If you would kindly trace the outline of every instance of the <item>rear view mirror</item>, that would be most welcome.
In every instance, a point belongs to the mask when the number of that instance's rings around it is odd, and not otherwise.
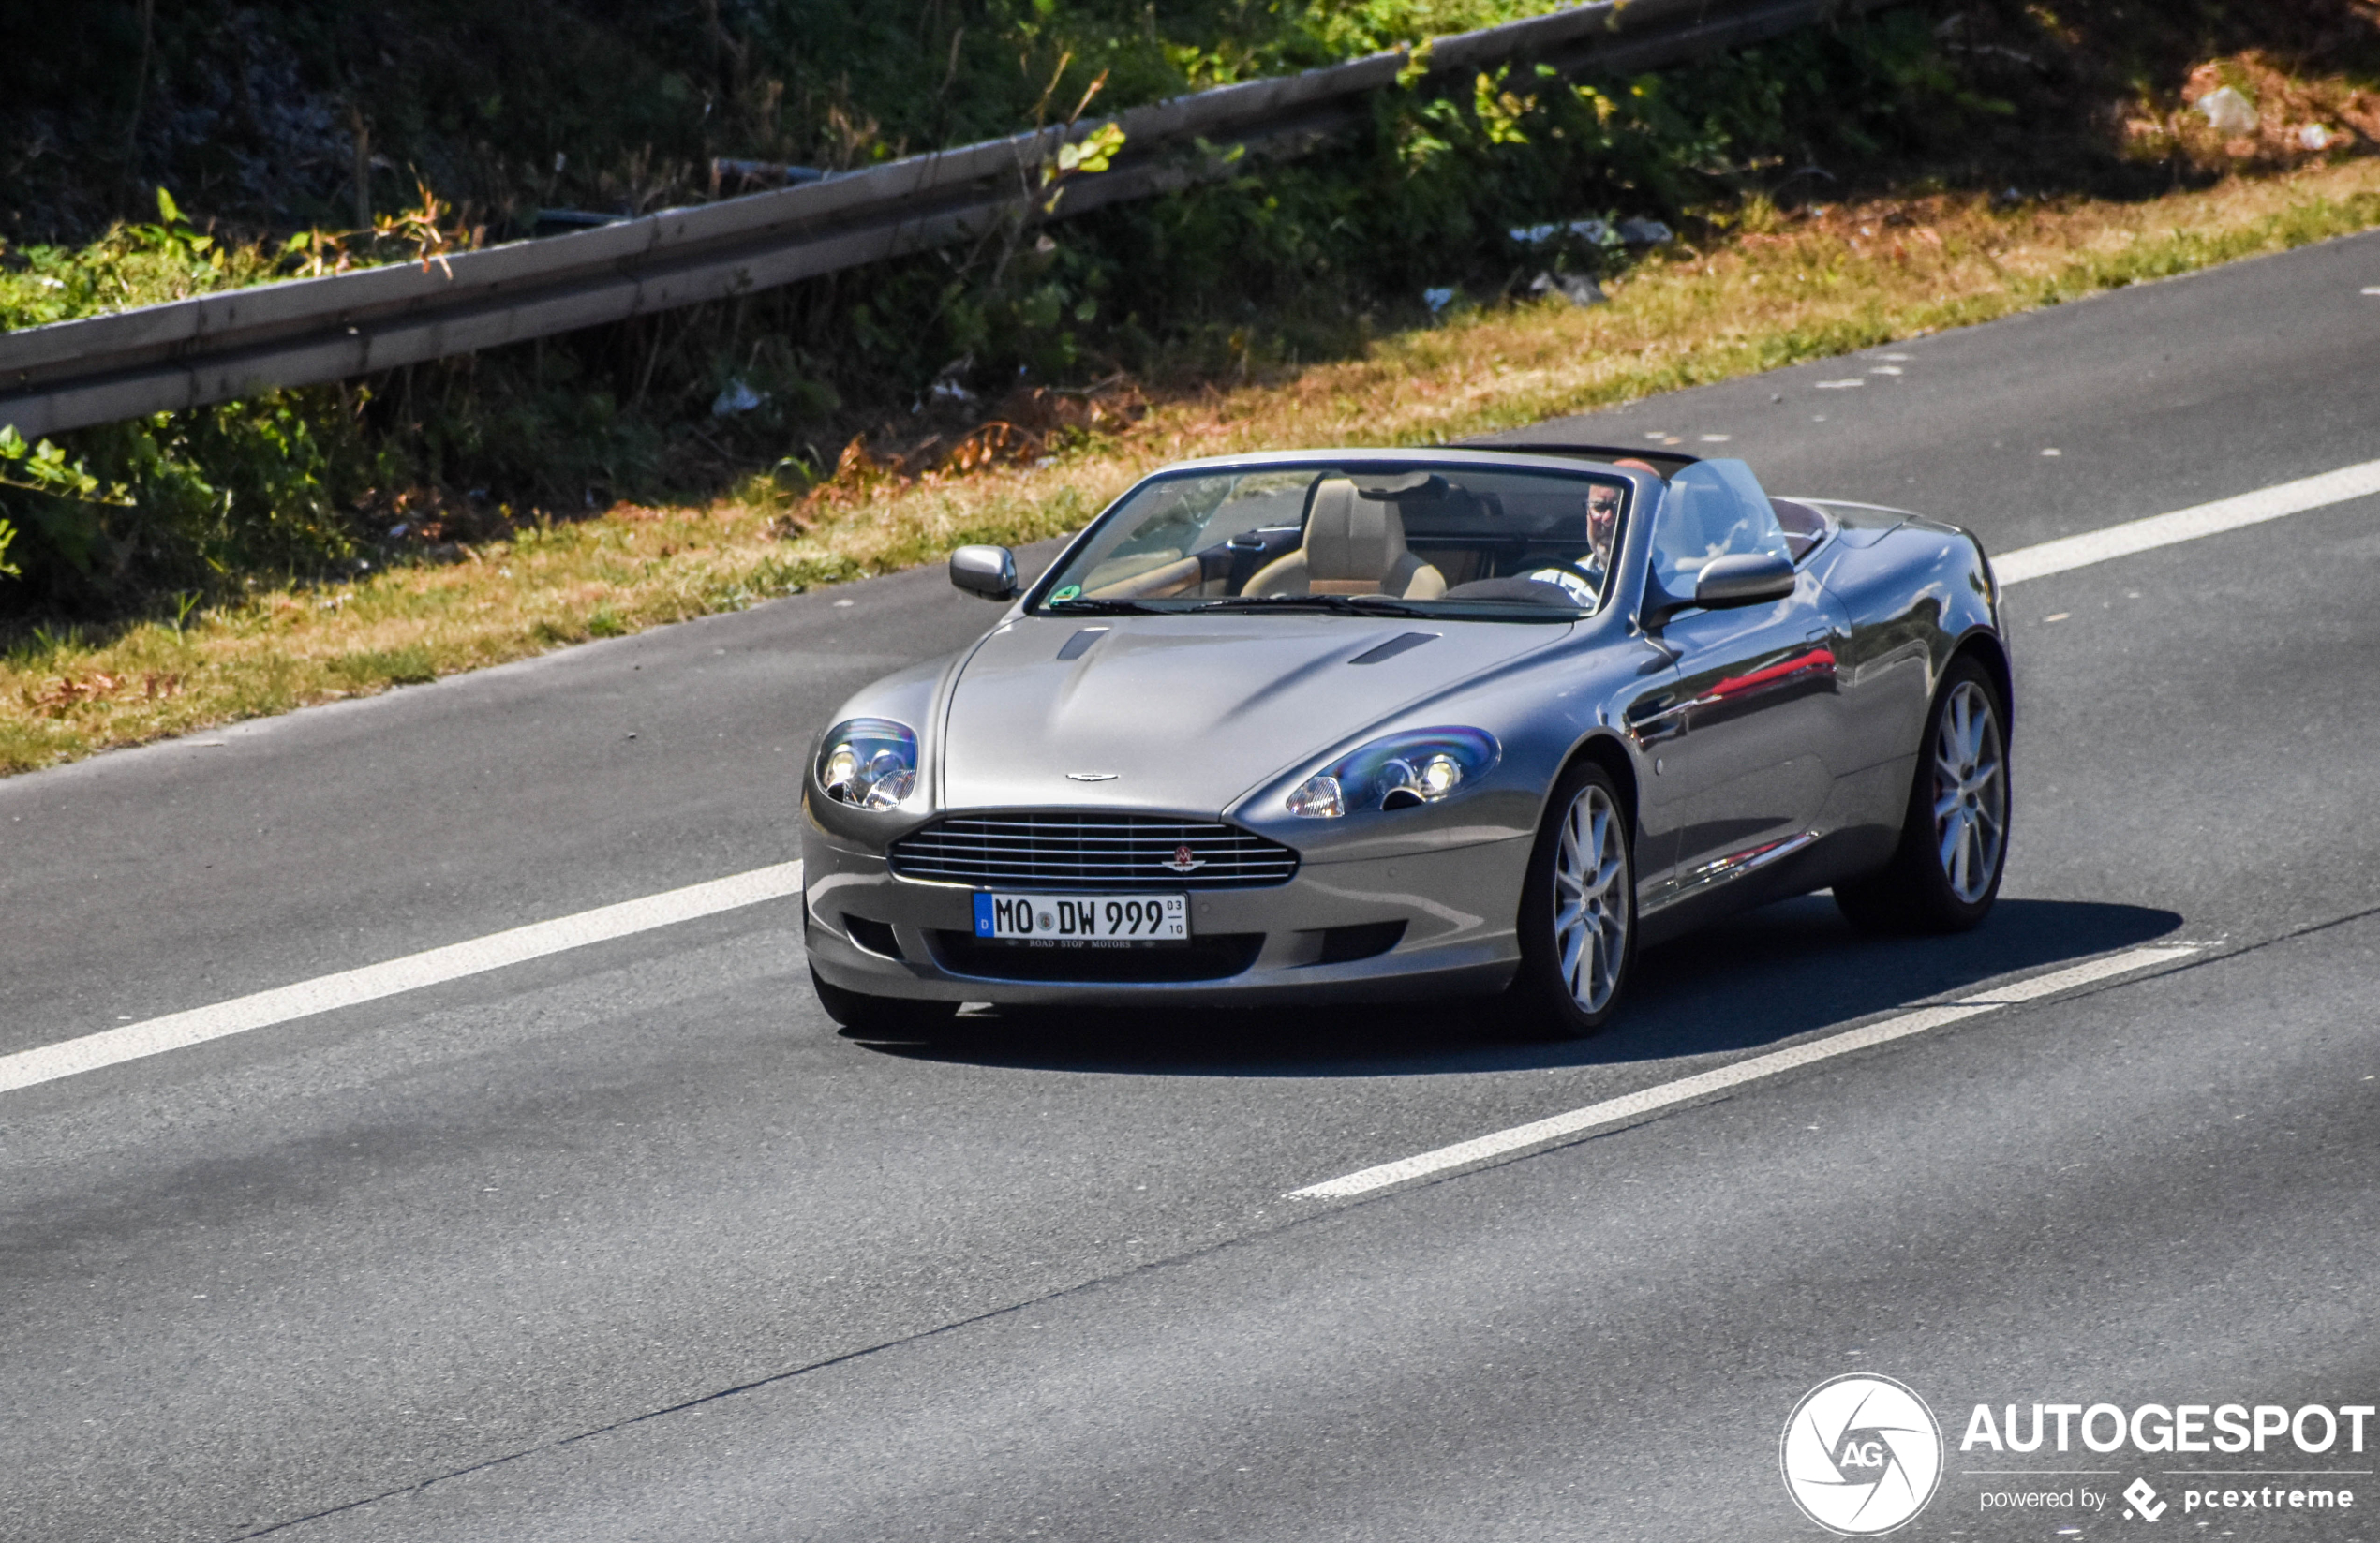
[[[966,545],[954,550],[949,558],[949,576],[955,587],[988,600],[1003,602],[1013,599],[1019,589],[1014,555],[1004,545]]]
[[[1791,596],[1797,581],[1793,565],[1787,557],[1767,553],[1732,555],[1713,559],[1702,569],[1697,579],[1693,603],[1699,607],[1714,609],[1747,605]]]

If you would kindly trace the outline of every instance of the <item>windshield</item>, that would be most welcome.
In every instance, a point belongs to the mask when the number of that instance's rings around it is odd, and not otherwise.
[[[1156,477],[1134,490],[1049,585],[1037,609],[1060,612],[1292,609],[1521,620],[1568,620],[1595,612],[1608,593],[1610,562],[1627,516],[1630,484],[1618,476],[1455,465],[1372,467],[1350,465],[1261,467]]]

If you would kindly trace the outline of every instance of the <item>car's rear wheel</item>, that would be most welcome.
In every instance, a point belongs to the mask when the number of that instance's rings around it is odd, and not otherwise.
[[[1834,886],[1838,907],[1851,921],[1870,930],[1938,932],[1960,931],[1981,923],[1995,902],[2004,870],[2011,808],[2004,704],[1990,673],[1972,658],[1961,658],[1947,671],[1929,714],[1899,844],[1890,864],[1876,875]]]
[[[856,1033],[895,1037],[922,1037],[951,1027],[960,1004],[955,1002],[887,998],[846,989],[826,981],[813,968],[811,972],[813,989],[824,1011],[839,1025]]]
[[[1634,963],[1636,919],[1630,823],[1621,795],[1607,770],[1584,762],[1568,772],[1554,789],[1523,885],[1518,927],[1522,961],[1507,998],[1533,1030],[1562,1037],[1584,1036],[1601,1029],[1615,1012]]]

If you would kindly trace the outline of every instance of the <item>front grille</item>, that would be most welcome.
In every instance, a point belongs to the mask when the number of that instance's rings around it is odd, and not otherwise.
[[[1228,825],[1133,814],[1018,811],[946,817],[894,843],[889,853],[892,870],[902,878],[1046,891],[1105,892],[1205,890],[1278,884],[1288,881],[1298,867],[1297,853],[1285,846]],[[1186,849],[1197,867],[1182,873],[1167,867]]]

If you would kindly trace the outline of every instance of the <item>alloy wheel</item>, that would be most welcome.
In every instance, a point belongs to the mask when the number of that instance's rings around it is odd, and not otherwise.
[[[1935,795],[1933,810],[1937,854],[1949,887],[1962,903],[1972,905],[1989,890],[1998,873],[2006,829],[2007,790],[2001,734],[1992,703],[1983,689],[1971,680],[1957,683],[1942,712],[1934,749]]]
[[[1554,930],[1561,976],[1576,1005],[1587,1014],[1599,1013],[1613,999],[1627,955],[1630,881],[1624,834],[1614,800],[1603,788],[1590,784],[1581,790],[1564,817],[1554,866]]]

